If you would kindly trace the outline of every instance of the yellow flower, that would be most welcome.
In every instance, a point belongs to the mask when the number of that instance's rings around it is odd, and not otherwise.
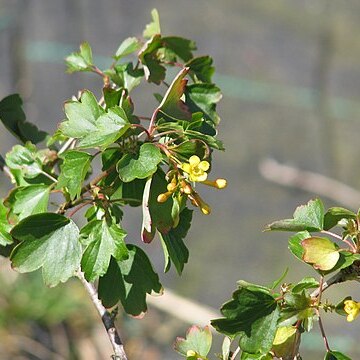
[[[192,155],[189,159],[189,163],[184,163],[181,165],[181,169],[188,174],[189,174],[189,179],[190,181],[199,182],[205,181],[207,178],[207,172],[210,167],[210,165],[208,161],[201,161],[199,157],[196,155]]]
[[[350,322],[352,321],[359,315],[360,311],[360,303],[352,300],[347,300],[345,301],[344,302],[344,309],[347,314],[347,321]]]

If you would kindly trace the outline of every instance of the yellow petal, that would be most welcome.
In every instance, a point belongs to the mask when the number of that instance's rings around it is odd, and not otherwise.
[[[207,174],[205,171],[204,173],[200,175],[195,175],[189,177],[194,179],[191,181],[201,182],[206,180],[207,178]]]
[[[201,170],[206,171],[208,170],[210,166],[209,162],[205,161],[201,161],[198,166]]]
[[[192,166],[197,166],[200,162],[200,158],[196,155],[192,155],[189,159],[189,164]]]
[[[184,171],[189,174],[191,173],[191,168],[190,164],[186,163],[183,163],[181,167],[183,171]]]

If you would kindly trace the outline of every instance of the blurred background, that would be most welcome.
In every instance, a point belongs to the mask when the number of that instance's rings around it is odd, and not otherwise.
[[[141,35],[144,26],[151,21],[150,12],[153,7],[158,8],[163,34],[183,36],[196,41],[199,53],[213,56],[217,74],[214,80],[222,88],[224,97],[218,108],[222,121],[219,128],[219,138],[225,142],[225,153],[216,153],[211,177],[226,177],[229,187],[221,192],[205,189],[198,190],[214,210],[208,218],[195,211],[193,227],[186,240],[190,253],[190,259],[180,279],[174,272],[163,274],[163,256],[160,244],[154,241],[147,249],[165,287],[185,297],[216,309],[231,296],[237,280],[241,279],[266,285],[272,282],[289,266],[287,282],[297,281],[304,276],[316,276],[315,272],[294,259],[287,249],[287,233],[263,233],[264,226],[274,220],[290,217],[295,207],[318,195],[322,196],[326,206],[348,206],[357,211],[358,192],[352,192],[347,200],[320,181],[305,187],[301,172],[293,186],[284,186],[280,182],[292,183],[286,168],[263,160],[271,158],[292,168],[309,171],[360,189],[359,165],[360,105],[358,101],[360,92],[360,3],[356,0],[256,0],[200,0],[192,1],[138,0],[134,1],[116,0],[0,0],[0,99],[15,91],[21,94],[28,120],[51,133],[63,118],[62,103],[80,90],[86,88],[99,92],[101,80],[89,74],[65,75],[64,57],[74,50],[85,40],[91,44],[96,62],[100,67],[111,64],[110,56],[125,37]],[[111,350],[86,294],[75,280],[54,289],[44,289],[38,273],[17,277],[5,260],[0,260],[0,359],[100,359],[109,357]],[[184,336],[189,324],[151,306],[144,320],[138,320],[120,315],[119,324],[131,359],[178,359],[170,345],[178,334]],[[338,316],[331,314],[323,317],[331,348],[343,351],[354,359],[360,358],[358,343],[359,321],[350,324]],[[319,359],[325,351],[320,334],[317,330],[313,336],[303,336],[304,359]],[[150,94],[138,91],[134,94],[137,114],[149,115],[156,104],[150,87],[145,87]],[[128,241],[140,244],[140,212],[136,210],[125,218],[124,226],[128,232]],[[358,283],[325,292],[325,296],[335,303],[348,293],[359,299]],[[4,155],[16,141],[0,124],[0,154]],[[0,190],[3,195],[10,187],[7,177],[0,173]]]

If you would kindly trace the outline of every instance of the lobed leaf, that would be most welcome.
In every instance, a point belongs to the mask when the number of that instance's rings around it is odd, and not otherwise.
[[[95,280],[106,273],[112,256],[117,260],[125,260],[128,256],[128,252],[124,240],[127,233],[116,224],[111,224],[109,225],[105,219],[101,220],[94,220],[90,222],[81,230],[81,234],[85,239],[87,246],[83,254],[81,262],[81,267],[86,279],[91,282]]]
[[[125,182],[130,182],[136,179],[144,179],[150,176],[156,172],[158,165],[162,160],[162,156],[160,151],[158,147],[151,143],[145,143],[141,145],[139,152],[138,157],[130,154],[126,154],[118,161],[117,166],[117,170],[119,174],[120,179]]]
[[[220,123],[220,118],[217,113],[216,110],[217,103],[221,100],[222,96],[220,89],[216,85],[212,84],[200,83],[195,83],[197,84],[192,84],[186,87],[185,96],[186,94],[186,104],[192,112],[202,112],[205,119],[210,121],[211,126],[216,126]]]
[[[26,117],[22,107],[23,103],[21,97],[17,94],[13,94],[3,98],[0,102],[0,120],[7,129],[16,137],[23,142],[30,141],[35,144],[42,141],[47,137],[47,133],[40,130],[34,125],[31,123],[26,121]]]
[[[69,150],[59,156],[63,159],[63,163],[60,167],[61,171],[59,176],[57,185],[57,189],[62,189],[60,188],[66,187],[69,193],[71,201],[75,199],[75,198],[80,196],[83,182],[86,176],[91,164],[93,156],[87,153],[74,150]]]
[[[139,40],[135,37],[130,37],[126,39],[120,44],[120,45],[115,54],[115,59],[118,60],[127,55],[131,54],[139,49],[140,45],[140,44]]]
[[[180,213],[180,220],[178,225],[165,234],[159,233],[163,248],[165,259],[165,266],[164,270],[165,272],[169,271],[171,266],[171,262],[173,263],[179,275],[182,273],[184,266],[188,261],[189,256],[189,252],[183,241],[186,236],[191,224],[192,214],[193,211],[186,208]]]
[[[202,330],[200,327],[194,325],[187,330],[186,334],[186,338],[177,337],[174,345],[174,349],[181,354],[187,356],[188,351],[194,351],[198,355],[204,358],[207,356],[210,351],[212,343],[212,335],[209,326],[205,326]]]
[[[338,224],[339,221],[343,219],[356,219],[356,214],[349,210],[339,207],[333,207],[328,209],[324,216],[324,230],[329,230]]]
[[[30,216],[24,219],[12,229],[11,234],[13,238],[21,242],[14,249],[11,255],[11,260],[13,268],[22,273],[31,272],[41,268],[45,284],[51,287],[56,285],[60,282],[66,282],[79,269],[81,256],[81,248],[79,240],[79,230],[73,221],[61,215],[53,213],[43,213]]]
[[[88,42],[83,42],[80,46],[80,51],[78,52],[74,52],[67,57],[66,57],[65,61],[67,66],[67,73],[71,73],[79,71],[91,71],[92,69],[93,64],[92,51],[90,46]]]
[[[280,315],[280,311],[274,298],[270,295],[262,290],[250,290],[242,287],[233,293],[232,300],[226,303],[222,306],[221,311],[225,318],[213,320],[211,322],[215,329],[220,332],[230,336],[240,335],[240,346],[243,351],[251,353],[261,352],[266,353],[270,350],[274,339],[278,320]]]
[[[50,187],[46,185],[33,185],[18,187],[13,190],[5,201],[6,206],[10,207],[12,212],[17,215],[19,220],[21,220],[31,215],[47,212],[50,192]]]
[[[324,207],[322,201],[319,199],[315,199],[309,201],[306,205],[302,205],[297,207],[293,215],[293,219],[287,219],[274,222],[268,225],[265,230],[290,231],[294,231],[298,232],[305,231],[319,231],[323,229],[324,219]]]
[[[332,350],[327,352],[324,358],[324,360],[350,360],[352,359],[341,352],[336,351]]]
[[[194,74],[199,80],[205,83],[212,83],[212,77],[216,69],[212,66],[213,60],[210,56],[199,56],[201,57],[196,57],[187,62],[186,65],[190,70],[190,74]]]
[[[143,37],[146,38],[150,38],[157,34],[159,34],[161,33],[159,17],[159,14],[156,8],[151,11],[152,21],[152,22],[146,25],[145,29],[143,32]]]
[[[10,233],[12,226],[8,223],[7,216],[7,210],[5,206],[4,205],[2,200],[0,200],[0,245],[2,246],[6,246],[13,243],[13,240],[10,234]]]
[[[143,316],[147,309],[146,300],[146,294],[156,293],[160,295],[163,290],[158,276],[154,271],[150,261],[144,251],[134,245],[127,245],[129,256],[127,260],[116,262],[115,258],[110,265],[107,273],[99,279],[99,297],[105,307],[112,307],[120,300],[126,312],[131,315],[136,316]]]

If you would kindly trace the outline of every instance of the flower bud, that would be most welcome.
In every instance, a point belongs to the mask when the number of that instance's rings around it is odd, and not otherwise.
[[[162,193],[158,195],[157,200],[157,202],[162,203],[166,202],[168,199],[172,194],[172,192],[165,192],[167,193]]]

